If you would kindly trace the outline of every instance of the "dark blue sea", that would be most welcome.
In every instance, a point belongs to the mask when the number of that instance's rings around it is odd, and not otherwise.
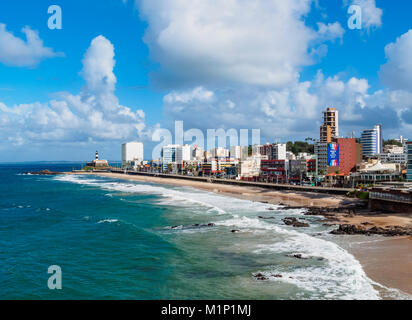
[[[70,175],[48,176],[27,175],[23,172],[47,169],[54,171],[68,171],[81,166],[77,163],[26,163],[22,164],[0,164],[0,299],[379,299],[380,295],[376,285],[367,277],[358,261],[333,241],[327,227],[323,226],[318,217],[305,217],[303,210],[285,210],[278,206],[238,199],[185,187],[174,187],[92,176],[74,176]],[[58,265],[62,272],[62,290],[51,290],[48,286],[48,267]],[[284,225],[281,219],[288,216],[306,220],[311,224],[310,228],[297,229]],[[260,281],[253,276],[261,272],[268,280]],[[306,259],[298,259],[288,256],[300,253]],[[262,221],[258,216],[273,217]]]

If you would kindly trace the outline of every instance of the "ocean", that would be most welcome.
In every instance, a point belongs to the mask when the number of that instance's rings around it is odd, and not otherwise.
[[[60,163],[0,164],[0,299],[377,299],[381,297],[376,284],[367,277],[360,264],[351,254],[332,241],[331,228],[323,226],[318,217],[304,216],[303,209],[285,210],[278,206],[232,198],[187,187],[177,187],[134,182],[117,179],[70,175],[48,176],[24,175],[23,172],[43,170],[62,171],[78,168],[80,164]],[[62,290],[50,290],[47,285],[50,275],[47,271],[50,265],[58,265],[62,271]],[[298,229],[284,225],[283,217],[294,217],[306,220],[312,226]],[[269,279],[262,281],[255,279],[258,272]],[[301,254],[304,259],[297,259],[289,255]],[[257,216],[272,218],[263,220]]]

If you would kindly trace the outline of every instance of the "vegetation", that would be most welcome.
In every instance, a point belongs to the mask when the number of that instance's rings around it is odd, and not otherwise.
[[[388,139],[390,140],[383,140],[383,144],[384,146],[389,145],[395,145],[401,147],[402,147],[402,143],[399,142],[399,141],[392,139]]]
[[[288,142],[287,143],[287,151],[293,152],[296,155],[298,155],[298,153],[314,153],[314,145],[307,142],[299,141],[292,142],[290,141]]]
[[[369,192],[365,191],[361,191],[355,190],[348,193],[347,196],[355,198],[358,198],[364,200],[368,200],[369,198]]]

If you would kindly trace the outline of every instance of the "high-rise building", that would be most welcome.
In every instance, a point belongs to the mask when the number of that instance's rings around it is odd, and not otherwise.
[[[243,151],[241,146],[231,146],[230,149],[230,157],[238,160],[242,159],[242,151]]]
[[[363,130],[361,135],[362,153],[365,158],[376,156],[383,152],[383,145],[382,126],[380,125],[375,125],[374,129]]]
[[[139,142],[130,142],[122,144],[122,166],[127,166],[134,162],[136,163],[141,162],[144,160],[144,152],[143,143]]]
[[[411,142],[407,142],[405,143],[406,147],[407,159],[407,169],[406,180],[412,182],[412,140]]]
[[[356,138],[339,138],[335,140],[339,147],[339,172],[343,174],[348,175],[352,172],[356,171],[356,166],[362,162],[362,145],[356,142]]]
[[[287,160],[286,144],[271,144],[267,144],[260,147],[260,149],[259,154],[268,156],[269,160]]]
[[[320,142],[323,143],[331,143],[333,138],[335,138],[339,137],[339,111],[334,108],[327,108],[327,110],[323,112],[323,123],[321,127],[320,128]]]
[[[189,145],[167,145],[162,147],[162,161],[164,165],[167,164],[182,164],[184,160],[185,161],[190,161],[191,159],[191,146]]]

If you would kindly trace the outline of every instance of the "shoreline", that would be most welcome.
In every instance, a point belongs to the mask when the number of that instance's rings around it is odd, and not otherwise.
[[[340,226],[338,225],[352,224],[360,226],[369,225],[380,228],[391,226],[412,227],[412,215],[400,214],[372,214],[359,215],[340,213],[338,209],[343,206],[347,207],[360,205],[361,201],[342,196],[334,195],[317,194],[306,192],[273,191],[255,187],[236,186],[184,180],[112,173],[77,173],[69,172],[63,174],[78,175],[89,175],[141,182],[187,187],[191,187],[202,190],[240,199],[277,205],[283,205],[287,207],[314,208],[319,208],[322,213],[332,209],[330,214],[324,217],[326,224]],[[385,237],[380,235],[371,237],[361,234],[354,235],[346,235],[334,236],[334,241],[352,254],[361,264],[368,277],[374,281],[388,288],[395,288],[406,294],[412,295],[412,236],[401,236]],[[333,214],[332,219],[329,215]]]

